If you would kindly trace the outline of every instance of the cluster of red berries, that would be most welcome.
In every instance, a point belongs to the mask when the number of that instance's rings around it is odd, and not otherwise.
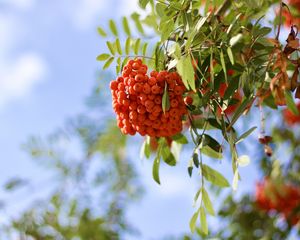
[[[281,184],[277,185],[272,181],[268,178],[266,178],[261,182],[257,183],[256,188],[256,204],[260,209],[268,212],[274,210],[282,214],[286,218],[288,222],[293,225],[297,224],[300,220],[300,212],[295,211],[296,208],[300,207],[300,189],[292,185],[288,184]]]
[[[286,123],[291,126],[298,124],[300,124],[300,115],[295,115],[292,111],[288,109],[284,109],[283,112],[283,116]],[[300,113],[300,101],[297,105],[298,110]]]
[[[144,64],[140,58],[135,60],[129,60],[127,64],[123,67],[122,75],[115,80],[111,81],[110,86],[112,94],[113,104],[113,108],[117,115],[117,123],[123,134],[128,134],[133,135],[137,132],[142,136],[147,135],[151,137],[165,137],[172,136],[182,131],[182,118],[187,112],[182,96],[185,90],[183,83],[178,73],[174,72],[161,71],[161,72],[152,71],[148,77],[147,73],[148,67]],[[162,99],[165,89],[168,91],[170,107],[163,113],[162,104]]]

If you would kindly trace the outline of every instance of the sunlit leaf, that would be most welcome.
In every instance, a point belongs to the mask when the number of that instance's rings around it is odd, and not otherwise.
[[[202,173],[205,178],[205,179],[209,181],[215,185],[222,187],[229,187],[230,185],[225,177],[217,171],[208,166],[209,165],[203,164],[202,167]]]
[[[104,54],[102,54],[96,57],[98,58],[95,58],[99,61],[103,61],[107,60],[110,56],[110,54],[102,53]]]
[[[183,82],[187,89],[191,88],[194,91],[196,91],[195,87],[194,70],[191,59],[192,58],[188,55],[189,56],[183,56],[178,60],[176,68],[177,68],[178,72],[182,78]]]
[[[208,233],[208,225],[207,223],[205,210],[201,205],[200,210],[200,218],[201,226],[201,230],[206,236]]]
[[[98,34],[103,37],[106,37],[107,35],[105,31],[100,27],[98,27],[97,30]]]
[[[206,190],[204,189],[206,188],[202,188],[202,197],[204,205],[208,213],[213,216],[215,215],[214,209],[212,203]]]
[[[116,50],[114,44],[110,43],[112,42],[107,41],[106,44],[108,48],[112,55],[115,55]]]
[[[199,215],[199,211],[195,212],[197,213],[194,213],[190,221],[190,225],[189,223],[190,227],[190,229],[192,233],[195,231],[196,227],[196,223]]]
[[[111,31],[113,34],[113,35],[118,36],[117,26],[116,25],[114,21],[115,20],[110,19],[112,20],[109,20],[109,27]]]
[[[159,153],[154,160],[153,164],[153,168],[152,175],[153,173],[153,178],[159,185],[160,183],[159,171],[160,163],[160,158]]]
[[[245,132],[239,137],[237,138],[235,143],[238,144],[239,143],[249,136],[257,127],[253,127],[251,128]]]
[[[117,38],[115,44],[116,42],[116,46],[117,52],[121,55],[122,54],[122,50],[119,38]]]
[[[127,36],[131,36],[131,32],[129,26],[128,21],[126,17],[123,17],[122,19],[122,23],[124,31],[125,32]]]
[[[112,57],[108,59],[103,66],[103,70],[108,68],[114,60],[114,57]]]

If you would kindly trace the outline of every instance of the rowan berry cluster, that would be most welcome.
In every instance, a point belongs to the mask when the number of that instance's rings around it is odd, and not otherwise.
[[[148,68],[140,59],[130,60],[123,68],[122,75],[115,80],[111,81],[110,86],[112,94],[113,104],[113,108],[117,115],[117,123],[123,134],[127,134],[134,135],[137,131],[141,136],[148,135],[151,137],[165,137],[172,136],[182,131],[182,118],[187,112],[182,96],[185,90],[183,83],[178,73],[174,72],[161,71],[161,72],[152,71],[148,77],[147,72]],[[163,113],[162,104],[162,100],[164,91],[168,91],[170,107]]]
[[[260,209],[268,212],[274,210],[278,212],[283,214],[283,215],[287,220],[289,222],[293,225],[297,224],[300,219],[300,213],[295,211],[300,205],[300,189],[292,185],[288,184],[276,184],[272,181],[267,178],[260,182],[256,186],[256,204]]]
[[[298,124],[300,124],[300,115],[295,115],[292,111],[288,109],[284,109],[283,112],[283,116],[286,123],[291,126]],[[298,110],[300,113],[300,101],[297,105]]]

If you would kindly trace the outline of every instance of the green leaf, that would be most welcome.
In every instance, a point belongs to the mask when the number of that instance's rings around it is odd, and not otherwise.
[[[221,50],[220,54],[220,58],[223,71],[224,71],[225,81],[228,86],[227,72],[226,67],[224,56],[224,55],[223,51]]]
[[[213,206],[208,194],[206,190],[204,189],[206,188],[202,188],[202,197],[204,205],[210,215],[214,216],[215,214]]]
[[[146,158],[148,158],[149,159],[151,154],[150,141],[150,137],[147,136],[146,138],[145,145],[145,151],[144,151]]]
[[[133,20],[138,31],[144,35],[144,31],[140,21],[140,16],[139,14],[135,12],[135,13],[132,14],[131,17]]]
[[[104,54],[100,54],[99,57],[98,55],[96,59],[99,61],[103,61],[107,60],[110,56],[110,54],[102,53]]]
[[[207,223],[205,210],[201,205],[200,210],[200,216],[201,226],[201,230],[206,236],[208,233],[208,225]]]
[[[229,46],[227,49],[227,53],[230,61],[233,66],[235,62],[234,61],[233,52],[232,54],[232,50]]]
[[[130,46],[131,40],[129,37],[126,39],[125,46],[125,51],[126,55],[129,55],[130,51]]]
[[[242,167],[246,167],[245,166],[249,165],[250,161],[250,159],[248,155],[243,155],[241,156],[237,159],[237,161],[238,165]]]
[[[116,45],[117,52],[121,55],[122,55],[122,50],[119,38],[117,38],[115,43]]]
[[[161,34],[161,42],[163,42],[167,40],[173,31],[174,27],[174,23],[173,19],[168,20],[170,21],[163,22],[163,24],[161,26],[159,30],[160,30]]]
[[[157,13],[159,16],[159,17],[163,17],[165,15],[164,11],[166,7],[165,6],[165,5],[161,3],[157,3],[155,6],[155,9]]]
[[[139,6],[143,9],[145,9],[150,0],[139,0]]]
[[[108,59],[105,63],[103,67],[103,70],[108,68],[114,60],[114,57],[112,57]]]
[[[165,85],[164,93],[162,99],[162,109],[164,113],[170,109],[170,104],[169,95],[167,87],[167,82]]]
[[[245,98],[234,113],[234,114],[230,123],[228,127],[226,128],[231,129],[229,128],[233,126],[233,125],[243,113],[246,108],[247,108],[249,103],[253,100],[253,97],[247,97],[249,98]]]
[[[147,51],[148,43],[144,43],[143,47],[142,48],[142,52],[143,56],[146,56]]]
[[[183,56],[178,60],[176,68],[177,68],[178,72],[182,78],[184,84],[187,89],[191,88],[194,91],[196,91],[195,84],[194,73],[194,69],[192,63],[191,58],[188,54],[188,56]]]
[[[98,34],[103,37],[106,37],[107,35],[105,31],[100,27],[98,27],[97,30]]]
[[[109,20],[109,27],[111,31],[113,34],[113,35],[118,36],[118,33],[116,25],[114,21],[115,20],[110,19],[112,20]]]
[[[199,145],[200,149],[205,146],[207,145],[212,149],[218,153],[222,153],[222,148],[220,144],[219,144],[217,140],[214,139],[214,138],[207,134],[203,134],[201,140],[200,147]]]
[[[181,133],[177,134],[173,136],[172,137],[173,140],[181,144],[187,144],[188,142],[187,138]]]
[[[243,133],[240,137],[237,138],[235,144],[238,144],[239,143],[249,136],[257,127],[252,127],[252,128]]]
[[[193,162],[191,159],[189,162],[188,168],[187,168],[189,176],[191,177],[192,176],[193,166]]]
[[[197,152],[194,152],[192,158],[194,164],[198,169],[199,165],[199,158]]]
[[[115,55],[116,50],[115,49],[114,44],[110,43],[112,42],[107,41],[106,44],[108,48],[112,55]]]
[[[198,218],[199,212],[198,210],[196,213],[194,213],[190,221],[190,225],[189,223],[190,227],[190,229],[192,233],[195,231],[196,227],[196,223]]]
[[[160,154],[158,154],[154,160],[153,164],[153,168],[152,175],[153,173],[153,178],[159,185],[160,183],[159,171],[160,163]]]
[[[134,45],[134,54],[137,55],[138,54],[140,45],[141,39],[137,39]]]
[[[297,107],[295,103],[292,95],[290,91],[286,90],[285,93],[285,97],[288,109],[294,114],[297,115],[299,115],[299,112]]]
[[[233,190],[236,191],[238,186],[238,184],[239,174],[237,168],[234,173],[234,176],[232,186]]]
[[[128,21],[126,17],[123,17],[122,19],[122,23],[124,31],[127,35],[127,36],[131,36],[131,32],[129,26]]]
[[[221,152],[217,152],[211,148],[211,147],[207,145],[207,146],[202,147],[201,149],[201,153],[212,158],[218,159],[222,159],[223,157],[222,153]]]
[[[176,164],[176,160],[173,154],[170,150],[168,146],[169,145],[164,144],[164,146],[162,146],[161,150],[161,154],[164,161],[166,163],[171,166],[175,166]]]
[[[119,74],[121,70],[121,59],[119,56],[117,60],[116,70],[116,74]]]
[[[205,177],[207,181],[209,181],[213,184],[222,187],[229,187],[230,185],[227,180],[228,179],[224,178],[222,174],[221,174],[217,171],[208,166],[209,165],[203,164],[202,167],[201,166],[203,176]]]

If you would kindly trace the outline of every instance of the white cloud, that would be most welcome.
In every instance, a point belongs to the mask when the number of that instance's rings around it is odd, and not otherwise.
[[[80,29],[84,30],[94,25],[97,19],[99,19],[98,23],[99,22],[100,22],[101,17],[101,13],[103,13],[110,2],[111,1],[103,0],[83,0],[75,2],[73,0],[68,2],[68,5],[74,7],[71,7],[71,11],[69,13],[72,19],[73,24]]]
[[[10,14],[10,11],[5,13],[0,13],[0,55],[0,107],[2,107],[13,100],[22,98],[26,96],[35,84],[42,80],[46,73],[47,69],[45,61],[37,53],[31,52],[21,52],[15,55],[15,50],[21,42],[20,41],[24,36],[26,32],[26,27],[19,16],[14,14]],[[29,7],[34,2],[27,0],[13,0],[10,4],[14,3],[16,7]]]
[[[0,68],[2,69],[0,73],[0,106],[2,106],[9,102],[9,101],[23,97],[30,93],[30,89],[44,78],[47,71],[46,65],[44,61],[40,56],[35,53],[28,53],[24,53],[15,59],[13,63],[8,64],[4,63],[0,64]]]

